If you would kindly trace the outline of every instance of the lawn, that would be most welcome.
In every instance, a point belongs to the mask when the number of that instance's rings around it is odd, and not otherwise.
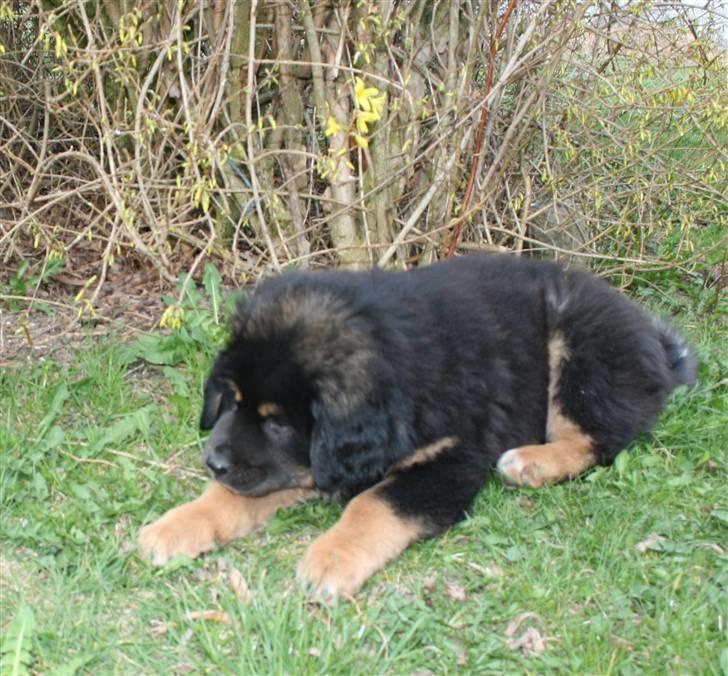
[[[489,481],[465,521],[441,537],[412,546],[399,560],[372,578],[355,600],[326,607],[309,601],[294,580],[295,565],[310,541],[338,518],[340,504],[314,503],[282,511],[266,530],[196,561],[180,560],[158,570],[138,558],[134,543],[139,527],[201,491],[199,416],[202,384],[211,359],[224,334],[217,293],[191,292],[182,330],[151,336],[133,345],[88,339],[65,364],[51,358],[0,373],[0,504],[0,630],[3,636],[1,673],[292,673],[598,673],[728,673],[728,370],[726,306],[713,303],[714,291],[667,294],[644,285],[639,295],[656,310],[671,315],[697,346],[703,364],[698,388],[676,392],[653,434],[635,443],[611,468],[598,468],[580,480],[536,491],[506,489],[496,477]]]

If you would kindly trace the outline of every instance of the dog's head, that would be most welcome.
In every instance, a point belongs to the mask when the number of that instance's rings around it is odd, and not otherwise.
[[[271,345],[257,345],[236,341],[219,355],[205,386],[203,410],[199,426],[204,430],[212,430],[205,447],[205,465],[216,479],[241,495],[258,496],[286,488],[313,486],[309,464],[311,421],[306,402],[310,397],[300,371]]]
[[[315,275],[289,275],[264,285],[252,298],[238,306],[231,343],[218,357],[206,384],[201,428],[212,430],[206,445],[205,462],[216,479],[242,495],[257,496],[290,487],[315,487],[328,492],[369,484],[381,478],[389,466],[403,458],[411,447],[412,412],[391,367],[386,328],[359,304],[353,289],[330,288]]]

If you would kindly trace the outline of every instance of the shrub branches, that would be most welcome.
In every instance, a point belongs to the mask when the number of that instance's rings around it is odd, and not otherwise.
[[[83,263],[97,276],[88,293],[92,301],[111,267],[133,257],[149,261],[167,281],[211,256],[234,278],[285,265],[412,263],[446,255],[449,242],[461,249],[536,249],[601,261],[608,269],[699,265],[727,219],[725,184],[728,107],[725,90],[726,58],[718,39],[727,22],[717,2],[698,12],[679,3],[572,4],[557,0],[512,3],[360,1],[348,3],[275,1],[61,4],[38,0],[0,1],[0,254],[5,264],[62,257]]]

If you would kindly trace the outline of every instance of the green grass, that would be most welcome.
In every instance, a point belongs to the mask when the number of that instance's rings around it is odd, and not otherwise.
[[[335,522],[341,505],[313,503],[280,512],[268,529],[194,562],[180,561],[158,570],[137,558],[134,540],[140,526],[199,493],[204,482],[189,471],[199,468],[200,442],[196,428],[203,378],[221,331],[208,312],[188,306],[186,330],[163,339],[152,337],[130,352],[115,343],[85,345],[67,367],[50,360],[0,374],[0,505],[0,591],[1,673],[24,673],[277,673],[486,673],[728,673],[728,486],[728,356],[724,306],[703,315],[702,295],[680,300],[644,287],[641,293],[663,312],[680,310],[679,321],[699,349],[703,364],[699,388],[676,393],[653,435],[634,444],[612,468],[598,468],[583,479],[543,490],[506,490],[496,478],[488,482],[467,520],[441,537],[415,545],[367,584],[355,601],[330,607],[309,603],[293,579],[296,563],[313,537]],[[532,627],[544,641],[543,653],[529,656],[508,644]],[[225,578],[233,567],[247,580],[253,600],[240,602]],[[207,610],[227,612],[230,623],[190,618],[187,614]],[[522,622],[509,638],[508,626],[520,617]],[[159,365],[134,359],[140,353]]]

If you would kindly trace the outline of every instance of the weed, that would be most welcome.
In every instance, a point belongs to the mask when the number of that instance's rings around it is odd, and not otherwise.
[[[26,306],[26,301],[18,299],[30,296],[42,284],[48,282],[62,271],[65,265],[65,258],[57,256],[51,256],[41,265],[41,269],[36,272],[31,272],[31,264],[27,259],[22,261],[6,285],[0,285],[0,296],[4,295],[11,296],[8,302],[9,311],[14,312],[22,310]],[[41,302],[36,302],[35,307],[39,309],[46,310],[46,305]]]
[[[14,618],[7,627],[0,648],[0,675],[5,676],[24,676],[31,673],[30,669],[32,660],[31,653],[32,638],[35,625],[35,618],[30,607],[23,605],[18,610]]]

